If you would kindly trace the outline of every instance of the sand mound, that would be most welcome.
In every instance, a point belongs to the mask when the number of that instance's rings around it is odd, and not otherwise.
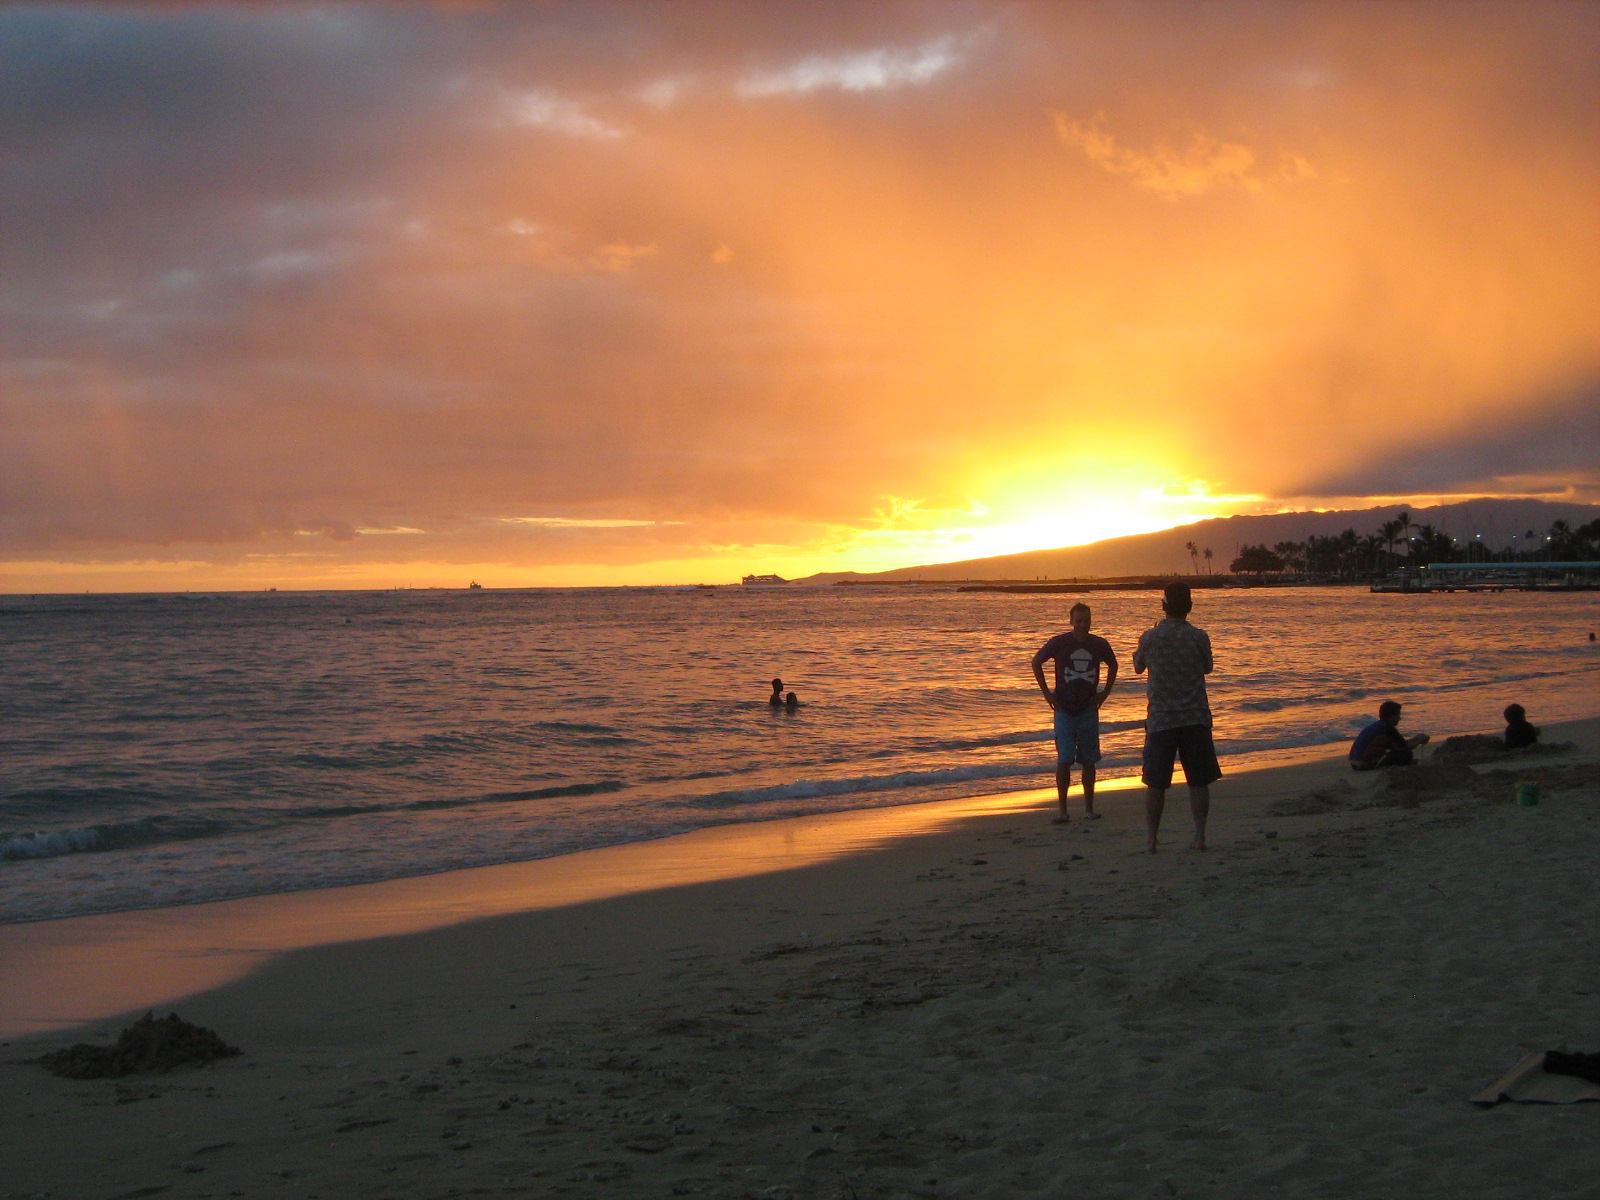
[[[1412,765],[1376,771],[1377,783],[1370,800],[1372,806],[1415,807],[1424,802],[1446,798],[1460,799],[1481,794],[1485,789],[1485,779],[1464,763],[1440,760],[1436,756]]]
[[[1315,815],[1337,810],[1350,810],[1380,807],[1416,807],[1422,803],[1447,797],[1460,798],[1482,794],[1486,788],[1486,780],[1462,762],[1430,758],[1424,762],[1362,774],[1360,788],[1346,778],[1324,787],[1273,802],[1265,810],[1269,816]]]
[[[1511,762],[1548,757],[1569,753],[1575,748],[1573,743],[1566,742],[1532,746],[1515,750],[1506,750],[1502,738],[1492,735],[1470,734],[1448,737],[1431,755],[1429,761],[1444,761],[1463,765],[1485,763]]]
[[[1491,761],[1504,756],[1507,752],[1502,739],[1492,735],[1476,734],[1450,736],[1433,750],[1432,759],[1460,762],[1472,762]]]
[[[1266,814],[1273,816],[1313,815],[1340,809],[1357,807],[1360,798],[1356,790],[1348,780],[1340,780],[1330,786],[1272,802],[1266,808]]]
[[[38,1062],[54,1074],[68,1078],[85,1079],[117,1077],[133,1074],[161,1074],[183,1066],[197,1066],[217,1059],[239,1055],[241,1051],[223,1041],[214,1031],[185,1022],[174,1013],[159,1019],[148,1013],[122,1032],[113,1046],[97,1046],[81,1043],[40,1056]]]

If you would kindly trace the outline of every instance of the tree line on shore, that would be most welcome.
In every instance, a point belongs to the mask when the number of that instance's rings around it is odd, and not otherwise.
[[[1461,540],[1427,523],[1413,523],[1410,512],[1402,511],[1365,537],[1350,527],[1335,535],[1312,535],[1304,541],[1282,541],[1274,544],[1244,545],[1228,569],[1235,574],[1289,573],[1347,578],[1386,573],[1399,568],[1450,562],[1555,562],[1600,560],[1600,518],[1575,528],[1567,520],[1556,520],[1543,535],[1531,529],[1513,537],[1508,545],[1494,549],[1477,536]],[[1186,545],[1194,560],[1194,543]]]

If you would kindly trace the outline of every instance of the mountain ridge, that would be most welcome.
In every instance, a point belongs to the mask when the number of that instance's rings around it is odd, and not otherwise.
[[[1420,508],[1399,503],[1358,510],[1312,511],[1212,518],[1165,530],[1083,544],[873,572],[824,572],[794,582],[820,584],[854,581],[866,582],[1061,579],[1194,574],[1197,565],[1184,546],[1188,542],[1214,550],[1211,572],[1224,573],[1243,545],[1303,540],[1312,535],[1330,536],[1352,527],[1360,534],[1369,534],[1404,510],[1415,524],[1428,524],[1465,542],[1477,535],[1494,550],[1521,543],[1530,528],[1541,538],[1555,520],[1566,520],[1575,526],[1600,518],[1600,505],[1520,499],[1482,499]]]

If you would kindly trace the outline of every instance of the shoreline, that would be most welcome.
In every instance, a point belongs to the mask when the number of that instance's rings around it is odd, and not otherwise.
[[[30,1059],[73,1040],[108,1041],[123,1018],[8,1038],[0,1052],[0,1151],[10,1165],[0,1195],[361,1196],[420,1199],[448,1194],[871,1198],[1088,1194],[1111,1197],[1519,1196],[1577,1194],[1592,1181],[1597,1105],[1472,1107],[1465,1099],[1534,1049],[1592,1050],[1600,1003],[1585,946],[1600,916],[1592,875],[1600,850],[1600,718],[1546,726],[1545,739],[1577,741],[1576,752],[1517,764],[1548,779],[1539,807],[1518,808],[1506,780],[1443,772],[1383,804],[1274,816],[1285,799],[1381,785],[1331,760],[1230,776],[1214,787],[1209,853],[1190,853],[1183,791],[1170,793],[1161,855],[1144,855],[1138,792],[1107,790],[1102,821],[1048,824],[1052,795],[954,814],[916,830],[861,830],[862,818],[899,818],[903,807],[723,828],[635,846],[634,859],[675,842],[685,882],[662,882],[625,863],[613,893],[528,909],[525,879],[501,889],[519,908],[404,933],[417,911],[387,883],[366,919],[393,922],[388,933],[345,925],[359,914],[333,890],[267,898],[276,914],[235,943],[191,921],[207,905],[139,914],[165,938],[167,960],[141,960],[157,986],[161,971],[257,953],[247,972],[170,1007],[244,1048],[245,1056],[170,1075],[79,1081],[49,1077]],[[358,935],[283,951],[266,940],[296,906],[321,935]],[[61,966],[123,975],[136,967],[55,938]],[[747,874],[755,844],[734,855],[730,831],[763,842],[767,872]],[[62,935],[94,917],[0,929]],[[499,867],[427,878],[480,885]],[[704,878],[712,847],[728,875]],[[73,1146],[71,1157],[38,1154],[45,1144]]]
[[[757,878],[893,849],[919,837],[960,836],[961,828],[1016,815],[1048,813],[1056,803],[1054,785],[964,797],[727,823],[670,835],[539,858],[474,866],[358,883],[0,924],[0,1040],[87,1026],[238,981],[277,956],[334,944],[431,932],[479,920],[566,908],[670,889]],[[1212,829],[1248,817],[1227,807],[1243,802],[1254,820],[1263,797],[1315,790],[1347,778],[1344,756],[1329,756],[1325,745],[1259,751],[1264,762],[1231,771],[1215,786]],[[1096,794],[1139,793],[1092,827],[1142,831],[1142,783],[1132,774],[1099,779]],[[1188,823],[1186,795],[1177,784],[1169,795],[1162,835],[1169,840]],[[1600,723],[1596,718],[1548,725],[1546,742]],[[1075,814],[1082,808],[1077,780],[1069,799]],[[75,998],[71,1011],[59,1010],[64,996]]]
[[[1054,785],[936,800],[724,823],[675,834],[537,858],[465,867],[363,882],[4,923],[0,931],[0,1039],[85,1027],[237,981],[282,954],[338,943],[426,932],[495,917],[570,907],[652,891],[770,875],[891,848],[897,842],[956,830],[963,824],[1015,814],[1046,812],[1056,804]],[[1261,762],[1231,771],[1217,787],[1219,796],[1311,787],[1343,772],[1343,757],[1329,758],[1326,744],[1258,751]],[[1143,792],[1134,766],[1132,774],[1099,779],[1097,793]],[[1173,812],[1186,821],[1183,792],[1173,790],[1164,827],[1173,829]],[[1118,828],[1130,819],[1142,829],[1142,801],[1135,799],[1133,817],[1119,813]],[[1082,803],[1077,782],[1070,798],[1075,812]],[[66,996],[74,997],[70,1010],[59,1007]]]
[[[847,818],[852,814],[874,814],[939,806],[1004,804],[1037,794],[1053,794],[1053,784],[1041,787],[1037,784],[988,791],[1017,776],[1001,775],[976,781],[974,792],[930,799],[907,799],[853,808],[827,809],[814,813],[753,815],[687,830],[641,836],[629,841],[585,847],[534,857],[442,866],[413,873],[242,892],[174,901],[168,900],[70,912],[0,917],[0,932],[13,926],[114,917],[248,901],[267,900],[274,897],[374,887],[467,872],[517,867],[632,846],[641,846],[721,829],[824,818]],[[1346,744],[1342,741],[1295,746],[1277,746],[1220,756],[1221,765],[1230,775],[1298,766],[1324,759],[1331,749]],[[1107,768],[1103,762],[1098,786],[1105,791],[1138,786],[1139,763],[1135,760]],[[0,981],[0,1037],[4,1034],[3,981]],[[57,857],[77,864],[81,854]],[[1048,778],[1048,768],[1033,773],[1040,779]]]

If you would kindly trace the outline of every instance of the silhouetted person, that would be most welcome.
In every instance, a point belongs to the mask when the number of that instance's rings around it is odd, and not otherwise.
[[[1205,828],[1209,810],[1209,785],[1222,776],[1214,748],[1212,723],[1204,677],[1214,669],[1209,635],[1186,619],[1193,606],[1190,586],[1175,580],[1164,588],[1162,607],[1166,618],[1142,634],[1133,657],[1135,673],[1149,672],[1146,728],[1141,779],[1146,784],[1147,850],[1155,854],[1166,790],[1170,787],[1175,759],[1181,760],[1189,792],[1194,826],[1193,850],[1205,850]]]
[[[784,705],[783,686],[782,678],[773,678],[771,682],[772,689],[772,693],[769,699],[769,705],[776,707]]]
[[[1089,632],[1093,613],[1088,605],[1079,601],[1068,612],[1072,630],[1052,636],[1032,658],[1033,676],[1054,713],[1054,734],[1057,757],[1056,776],[1059,810],[1055,823],[1068,823],[1068,796],[1073,762],[1080,764],[1086,817],[1098,817],[1094,804],[1097,762],[1102,758],[1099,741],[1099,710],[1113,688],[1118,669],[1116,657],[1106,640]],[[1053,693],[1046,681],[1042,664],[1053,659],[1056,685]],[[1102,663],[1106,668],[1105,689],[1098,688]]]
[[[1537,744],[1540,734],[1540,729],[1527,721],[1524,707],[1514,703],[1504,709],[1503,715],[1507,723],[1504,739],[1506,749],[1511,750],[1529,747]]]
[[[1354,770],[1370,770],[1412,764],[1415,760],[1414,749],[1428,743],[1430,735],[1423,733],[1407,739],[1398,728],[1403,707],[1397,702],[1390,700],[1382,703],[1378,711],[1379,719],[1366,727],[1357,735],[1349,750],[1349,761]]]
[[[796,693],[793,690],[786,693],[783,701],[785,709],[792,712],[800,706]]]

